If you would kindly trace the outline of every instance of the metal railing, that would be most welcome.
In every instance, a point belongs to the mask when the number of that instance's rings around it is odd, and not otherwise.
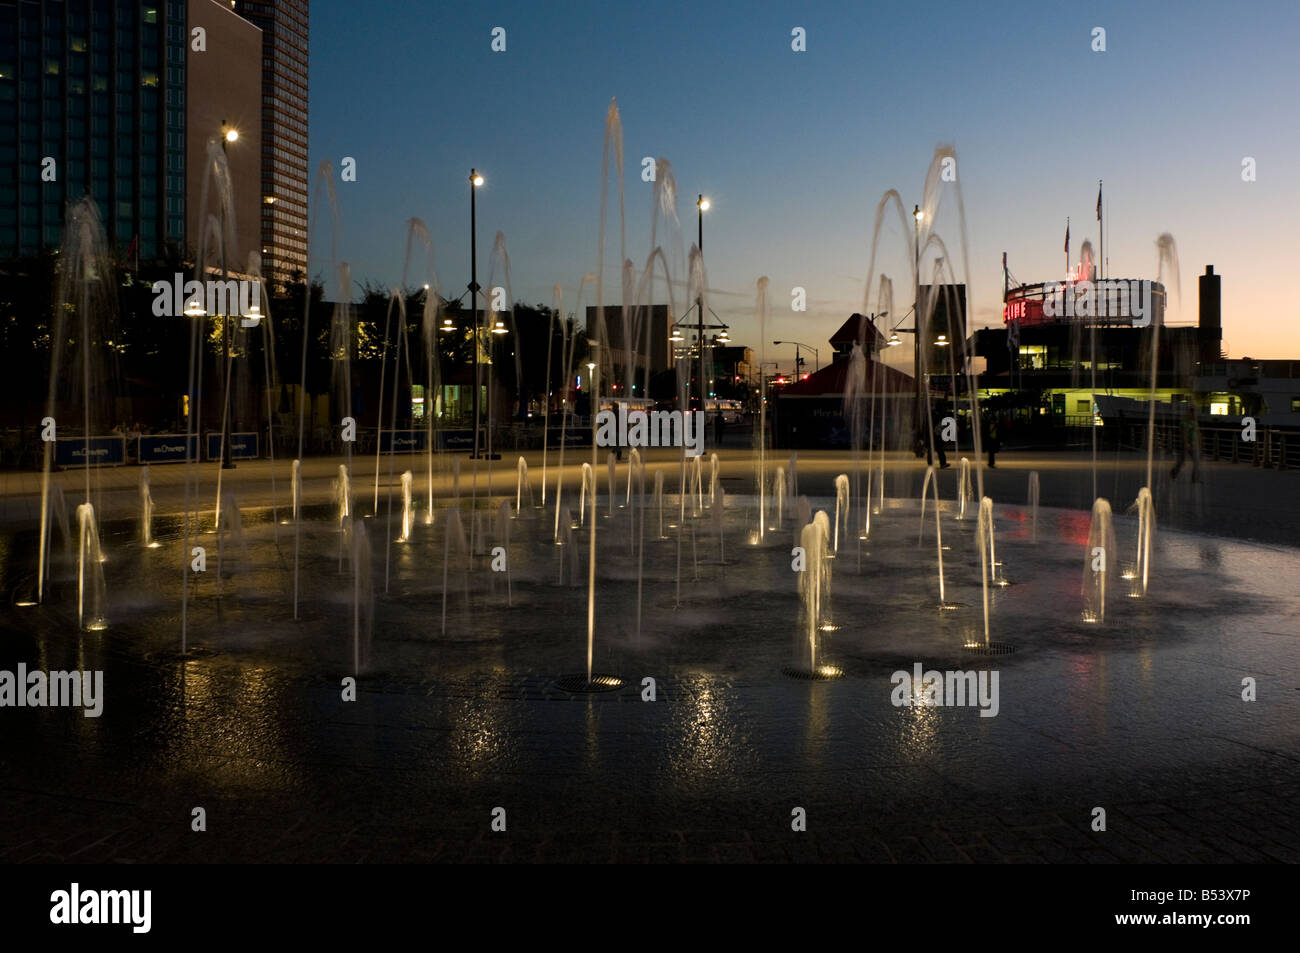
[[[1245,463],[1255,467],[1284,470],[1289,469],[1300,469],[1300,430],[1272,427],[1257,427],[1252,441],[1244,439],[1242,426],[1225,427],[1197,427],[1197,435],[1201,459],[1237,463]],[[1176,454],[1182,435],[1181,427],[1173,424],[1157,424],[1156,446],[1171,454]]]

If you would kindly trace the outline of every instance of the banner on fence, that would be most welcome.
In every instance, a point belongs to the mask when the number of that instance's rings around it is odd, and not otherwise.
[[[423,452],[426,448],[427,430],[398,430],[381,432],[379,447],[381,453],[414,453]]]
[[[438,430],[437,435],[437,449],[456,451],[467,450],[472,451],[474,447],[474,430]]]
[[[258,434],[250,432],[246,433],[231,433],[230,438],[230,455],[232,459],[249,459],[258,457]],[[213,461],[221,458],[221,436],[220,432],[207,434],[206,450],[207,460]]]
[[[118,466],[126,463],[125,438],[120,436],[57,438],[55,449],[55,465],[60,468],[82,468],[88,463],[92,466]]]
[[[184,434],[150,434],[139,437],[137,443],[137,462],[144,464],[185,462],[187,458],[186,447],[188,437]],[[191,459],[198,460],[198,434],[188,436]]]

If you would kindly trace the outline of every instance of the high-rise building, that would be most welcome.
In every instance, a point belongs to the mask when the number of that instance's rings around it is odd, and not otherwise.
[[[56,2],[0,0],[0,257],[27,256],[61,244],[67,205],[89,195],[97,204],[110,246],[132,263],[194,255],[210,219],[221,207],[207,171],[207,148],[233,129],[241,138],[227,147],[234,202],[234,236],[229,263],[232,271],[245,272],[249,254],[261,251],[262,36],[257,26],[231,12],[229,0],[71,0]]]
[[[233,222],[224,223],[231,235],[224,263],[231,273],[248,274],[250,253],[261,263],[261,213],[262,71],[263,37],[258,27],[233,12],[228,0],[188,0],[188,50],[185,109],[186,127],[186,253],[197,256],[207,231],[209,250],[205,265],[219,269],[223,263],[213,239],[213,230],[206,224],[223,213],[209,150],[223,149],[231,185]]]
[[[309,0],[232,0],[233,10],[262,30],[262,163],[261,234],[264,277],[280,284],[296,276],[306,278],[308,222],[308,50]]]
[[[648,365],[651,376],[675,367],[675,357],[669,341],[673,320],[667,305],[658,304],[634,309],[634,322],[641,327],[633,343],[632,358],[640,375]],[[626,356],[622,307],[617,305],[606,305],[604,309],[605,329],[602,336],[598,328],[599,309],[595,306],[587,306],[586,323],[588,337],[604,341],[611,350],[611,358],[621,382]],[[646,328],[647,320],[649,324],[648,343]],[[639,378],[635,383],[640,387]]]
[[[186,0],[69,0],[65,2],[0,1],[0,256],[29,255],[61,242],[66,204],[89,194],[99,206],[110,244],[125,256],[152,259],[182,248],[185,242],[186,138]]]

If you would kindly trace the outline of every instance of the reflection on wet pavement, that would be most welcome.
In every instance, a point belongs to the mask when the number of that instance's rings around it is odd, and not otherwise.
[[[786,531],[744,548],[751,502],[729,495],[727,551],[744,555],[720,567],[706,514],[697,539],[685,535],[681,608],[675,608],[677,540],[647,540],[639,637],[636,622],[637,561],[627,545],[626,513],[601,518],[594,670],[619,674],[625,686],[609,693],[568,693],[555,682],[585,666],[585,589],[557,584],[559,558],[546,518],[530,513],[511,534],[511,606],[499,581],[481,567],[448,599],[448,634],[441,635],[441,528],[416,521],[409,544],[394,545],[389,595],[376,597],[372,663],[359,676],[355,703],[341,699],[351,668],[351,586],[326,520],[304,529],[302,619],[291,619],[292,535],[248,519],[246,552],[196,582],[189,607],[191,657],[178,655],[180,538],[163,526],[156,550],[129,545],[127,527],[107,527],[108,630],[78,633],[71,563],[56,556],[51,597],[44,607],[5,606],[1,668],[104,670],[107,703],[100,719],[64,709],[5,708],[0,859],[23,860],[1063,860],[1300,860],[1300,712],[1295,551],[1160,532],[1149,597],[1122,600],[1103,626],[1080,621],[1080,515],[1045,509],[1036,546],[1018,507],[998,508],[998,554],[1015,585],[991,592],[995,638],[1015,644],[1016,654],[987,658],[963,653],[960,645],[982,626],[973,523],[946,522],[948,584],[965,609],[937,613],[932,543],[916,548],[916,510],[898,507],[875,518],[860,570],[852,549],[835,561],[831,596],[836,624],[822,651],[844,676],[824,682],[788,678],[798,614]],[[890,674],[919,662],[935,670],[999,670],[1000,712],[983,719],[974,707],[894,707]],[[26,584],[33,541],[23,533],[0,537],[0,570],[10,593]],[[1089,830],[1090,810],[1100,804],[1109,812],[1105,835]],[[189,832],[192,807],[206,808],[208,834]],[[791,808],[807,809],[808,834],[790,832]],[[506,834],[488,828],[493,807],[508,809]],[[1242,678],[1258,679],[1258,701],[1242,702]],[[1121,550],[1131,543],[1133,526],[1117,518]],[[656,679],[655,701],[642,701],[642,677]],[[373,532],[379,568],[385,533]]]

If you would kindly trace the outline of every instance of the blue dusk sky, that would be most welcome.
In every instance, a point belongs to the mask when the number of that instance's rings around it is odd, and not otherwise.
[[[605,114],[616,97],[624,134],[627,252],[640,268],[650,251],[651,186],[640,177],[642,156],[667,157],[676,173],[683,240],[696,240],[696,194],[706,193],[705,259],[714,310],[733,327],[733,340],[761,350],[753,315],[756,279],[770,277],[767,358],[793,359],[770,340],[795,339],[819,346],[863,301],[876,205],[890,187],[912,208],[937,145],[955,146],[966,221],[965,249],[974,325],[1001,324],[1001,253],[1023,283],[1063,277],[1065,219],[1070,218],[1072,260],[1085,238],[1098,244],[1097,180],[1105,180],[1105,254],[1113,277],[1156,278],[1156,237],[1172,233],[1181,259],[1181,303],[1171,294],[1170,321],[1195,321],[1197,277],[1209,263],[1223,276],[1225,342],[1232,357],[1300,357],[1300,310],[1292,285],[1300,208],[1300,129],[1294,99],[1300,84],[1300,5],[1293,2],[1078,2],[626,3],[327,2],[311,5],[310,165],[355,157],[357,180],[337,183],[342,226],[338,252],[357,279],[391,285],[401,281],[408,218],[424,219],[433,235],[438,284],[454,298],[469,283],[469,168],[478,167],[488,179],[478,196],[479,282],[487,285],[494,235],[505,233],[515,300],[549,304],[558,282],[571,310],[582,274],[596,272]],[[911,305],[905,237],[895,219],[885,225],[877,265],[897,283],[896,313]],[[611,181],[604,298],[615,305],[620,295],[617,188]],[[934,226],[955,259],[964,245],[954,203],[948,197]],[[312,273],[329,272],[327,215],[313,217]],[[807,312],[791,311],[791,288],[807,291]],[[806,30],[806,52],[791,50],[793,28]],[[495,27],[505,29],[505,52],[490,49]],[[1094,27],[1105,28],[1105,52],[1092,50]],[[1242,181],[1245,158],[1254,158],[1255,181]],[[422,265],[408,273],[408,285],[427,280]]]

